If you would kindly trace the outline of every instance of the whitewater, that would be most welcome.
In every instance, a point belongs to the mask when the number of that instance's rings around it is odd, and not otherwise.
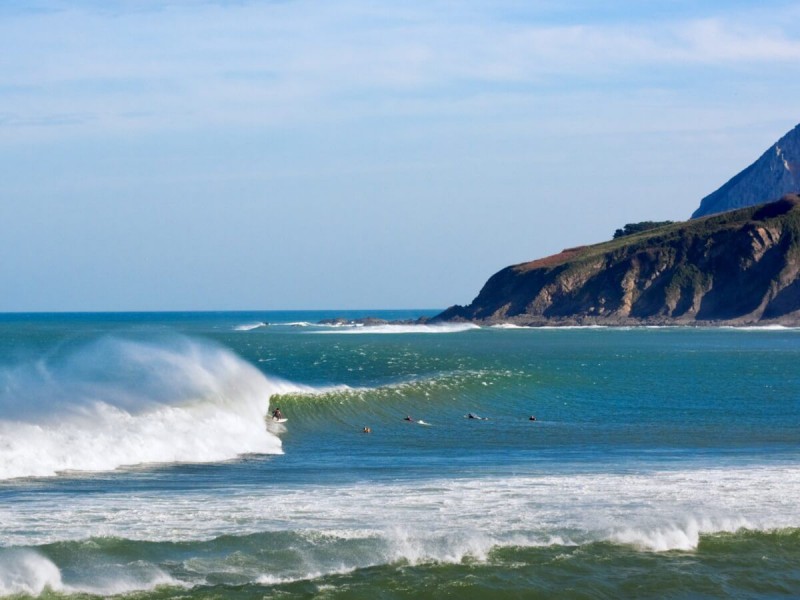
[[[636,597],[794,597],[800,590],[796,558],[800,551],[800,456],[796,430],[800,419],[800,337],[794,329],[575,328],[560,329],[399,326],[327,327],[316,322],[341,315],[326,313],[191,313],[120,315],[4,315],[0,328],[0,597],[262,598],[267,597],[395,598]],[[425,311],[379,311],[358,316],[405,320],[431,314]],[[268,417],[278,405],[289,421],[278,425]]]
[[[165,462],[211,462],[233,458],[246,452],[277,453],[281,451],[280,439],[263,428],[263,416],[271,394],[296,388],[284,382],[270,379],[232,353],[221,348],[181,338],[163,340],[158,343],[126,340],[108,337],[72,350],[67,356],[56,356],[0,370],[0,405],[3,409],[0,430],[3,445],[0,457],[0,479],[53,475],[65,471],[102,471],[126,465]]]

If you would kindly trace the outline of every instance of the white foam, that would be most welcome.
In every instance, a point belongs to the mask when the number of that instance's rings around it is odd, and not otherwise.
[[[63,471],[98,471],[144,463],[224,461],[246,453],[281,453],[281,440],[266,430],[263,419],[271,396],[276,393],[307,392],[311,389],[268,377],[228,350],[207,342],[181,338],[145,342],[107,338],[79,348],[60,358],[23,365],[0,373],[0,479],[33,476],[51,476]]]
[[[123,493],[73,497],[67,505],[45,496],[34,502],[0,506],[0,539],[11,545],[37,545],[57,541],[109,536],[160,541],[206,540],[223,535],[246,535],[267,531],[308,531],[325,537],[316,546],[342,539],[378,539],[383,545],[383,560],[457,562],[467,556],[481,560],[493,547],[591,543],[601,541],[626,544],[653,551],[696,549],[700,535],[748,529],[765,531],[800,526],[800,505],[793,500],[800,495],[800,466],[751,466],[738,468],[682,470],[635,474],[588,473],[428,480],[411,480],[319,486],[275,485],[238,488],[234,495],[198,490],[175,497],[169,493],[140,491],[134,499]]]
[[[90,576],[84,576],[80,580],[63,586],[64,592],[88,594],[106,597],[145,591],[151,591],[161,586],[179,587],[186,589],[192,586],[171,576],[156,566],[146,562],[139,561],[132,564],[103,564],[101,573],[91,572]]]
[[[103,564],[98,572],[90,571],[69,584],[63,581],[61,570],[48,558],[33,550],[25,548],[0,548],[0,597],[19,595],[39,596],[47,590],[69,594],[76,593],[110,596],[140,591],[152,590],[159,586],[189,587],[186,583],[179,581],[153,564],[139,561],[129,564]]]
[[[538,329],[549,330],[599,330],[618,329],[623,330],[632,329],[629,327],[614,327],[603,325],[547,325],[536,328]]]
[[[758,529],[754,524],[744,518],[698,518],[688,517],[684,522],[636,528],[627,527],[613,533],[609,537],[610,541],[630,545],[640,549],[658,552],[674,550],[691,551],[697,548],[701,534],[707,533],[711,534],[724,532],[731,533],[741,529]]]
[[[628,545],[643,551],[696,551],[703,535],[749,530],[768,531],[800,526],[800,466],[750,465],[722,469],[700,468],[630,474],[592,473],[475,477],[456,479],[408,480],[332,485],[273,485],[237,486],[235,492],[199,488],[191,491],[138,490],[136,494],[110,493],[72,496],[66,504],[59,495],[43,495],[21,503],[0,505],[0,537],[4,544],[33,546],[63,540],[110,537],[158,541],[201,542],[215,538],[287,531],[295,560],[280,567],[246,555],[235,563],[213,557],[192,559],[190,571],[177,575],[163,571],[168,568],[145,560],[122,564],[100,561],[62,581],[57,567],[45,557],[27,550],[0,550],[0,595],[19,593],[36,595],[47,589],[109,595],[145,590],[162,585],[189,587],[203,584],[208,573],[228,573],[239,579],[270,585],[317,578],[382,564],[461,563],[490,560],[492,550],[503,547],[575,546],[603,542]]]
[[[796,327],[790,327],[778,324],[769,324],[771,325],[755,326],[741,326],[737,327],[735,326],[729,327],[727,326],[719,328],[723,329],[739,331],[762,331],[766,332],[771,331],[800,331],[800,328]]]
[[[244,324],[233,327],[235,331],[248,331],[267,326],[262,322],[257,323]]]
[[[471,323],[446,323],[442,324],[420,324],[398,325],[394,324],[378,325],[354,325],[342,326],[332,329],[313,332],[321,334],[411,334],[416,333],[435,334],[458,333],[471,330],[480,329],[478,325]]]
[[[63,589],[61,574],[58,568],[53,562],[36,552],[26,549],[10,549],[0,548],[0,596],[23,595],[39,596],[47,589],[54,591],[59,591]]]
[[[255,578],[255,583],[263,585],[277,585],[302,581],[313,580],[324,576],[337,575],[342,575],[350,573],[358,568],[362,568],[366,566],[374,566],[371,564],[367,564],[356,567],[345,567],[329,569],[322,571],[310,571],[297,576],[277,576],[270,574],[262,574]]]

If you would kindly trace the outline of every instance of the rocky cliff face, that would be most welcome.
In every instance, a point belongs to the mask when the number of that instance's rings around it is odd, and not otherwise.
[[[800,192],[800,125],[798,125],[764,153],[757,161],[735,176],[720,188],[701,200],[700,207],[693,213],[692,218],[696,218],[739,208],[756,205],[768,201],[776,200],[786,194]]]
[[[776,322],[800,325],[800,196],[789,195],[776,202],[662,227],[597,245],[569,249],[550,257],[505,268],[490,278],[470,306],[454,306],[439,315],[436,320],[467,320],[489,323],[507,322],[523,325],[565,324],[747,324]]]

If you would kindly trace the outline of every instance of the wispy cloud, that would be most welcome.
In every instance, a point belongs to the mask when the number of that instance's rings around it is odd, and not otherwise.
[[[112,11],[103,3],[83,2],[61,10],[6,13],[0,21],[0,79],[6,84],[0,95],[0,110],[7,125],[61,123],[61,115],[86,115],[73,123],[101,127],[173,127],[221,124],[260,126],[298,124],[369,115],[370,111],[398,110],[398,114],[438,114],[447,104],[476,94],[512,104],[520,94],[569,93],[586,87],[605,88],[648,85],[657,71],[657,86],[669,88],[676,71],[691,69],[721,74],[742,69],[796,69],[800,61],[800,43],[788,26],[797,10],[771,7],[726,15],[676,16],[661,22],[592,22],[581,18],[580,11],[559,19],[530,10],[512,20],[506,11],[492,11],[490,3],[411,3],[389,8],[354,0],[338,3],[288,2],[266,3],[157,2],[117,4]]]

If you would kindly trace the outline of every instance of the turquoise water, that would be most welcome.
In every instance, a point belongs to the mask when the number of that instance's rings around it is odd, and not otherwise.
[[[436,311],[378,311],[348,314],[340,312],[0,315],[0,595],[21,597],[230,598],[711,598],[796,597],[800,592],[800,366],[800,329],[500,329],[469,326],[324,327],[313,324],[324,317],[372,315],[392,319],[411,318]],[[264,419],[277,405],[289,419],[284,425]]]

